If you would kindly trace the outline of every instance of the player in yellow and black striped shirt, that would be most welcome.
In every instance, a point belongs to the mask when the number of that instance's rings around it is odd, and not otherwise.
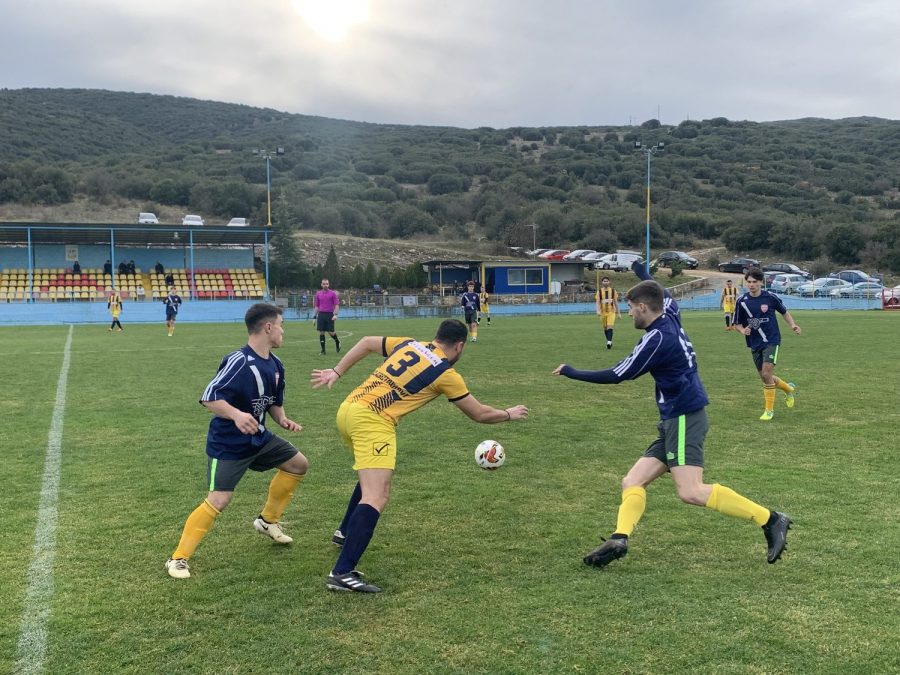
[[[453,318],[441,322],[434,340],[420,341],[407,337],[364,337],[331,369],[312,371],[313,388],[324,386],[329,388],[355,364],[366,356],[377,352],[386,360],[359,386],[346,397],[337,414],[337,426],[344,442],[353,452],[359,480],[352,495],[344,519],[331,540],[344,548],[325,584],[330,590],[378,593],[380,588],[362,579],[356,565],[369,543],[380,515],[388,503],[391,482],[396,463],[396,426],[401,418],[441,395],[445,396],[475,422],[491,424],[527,418],[528,410],[523,404],[500,410],[480,403],[468,390],[462,378],[453,367],[462,355],[468,334],[465,324]]]
[[[621,314],[618,303],[619,299],[617,291],[610,284],[610,279],[605,276],[601,279],[601,284],[596,294],[597,315],[600,316],[607,342],[606,343],[607,349],[611,349],[615,322],[616,318],[621,318]]]
[[[737,293],[738,289],[734,285],[731,279],[728,279],[722,291],[721,300],[721,306],[724,313],[725,323],[725,330],[731,330],[733,317],[736,306]]]

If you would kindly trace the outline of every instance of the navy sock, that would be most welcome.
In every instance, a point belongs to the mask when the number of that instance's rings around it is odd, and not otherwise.
[[[346,538],[348,531],[350,518],[360,501],[361,497],[361,487],[358,481],[350,499],[347,509],[338,529]]]
[[[612,329],[606,329],[605,332],[605,336],[606,334],[607,341],[612,341],[613,331]]]
[[[350,518],[348,527],[349,533],[332,572],[336,575],[344,574],[355,569],[359,560],[366,549],[372,537],[380,515],[379,511],[370,505],[361,503],[356,508]]]

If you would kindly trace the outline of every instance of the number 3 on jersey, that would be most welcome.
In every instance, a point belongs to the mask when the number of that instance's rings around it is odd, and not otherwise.
[[[407,368],[416,364],[422,359],[414,350],[407,350],[402,353],[410,358],[400,359],[395,365],[393,364],[386,366],[385,370],[392,376],[397,377],[403,374]]]

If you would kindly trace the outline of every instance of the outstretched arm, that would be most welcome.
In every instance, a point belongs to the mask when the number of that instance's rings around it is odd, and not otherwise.
[[[493,424],[515,420],[524,419],[528,416],[528,409],[523,405],[518,405],[505,409],[497,409],[479,402],[475,397],[470,394],[461,399],[453,401],[456,406],[473,421],[486,424]]]
[[[335,381],[342,376],[354,365],[370,353],[382,353],[383,338],[379,336],[366,336],[354,345],[344,356],[333,369],[313,369],[311,376],[311,383],[313,388],[318,388],[324,385],[330,389]]]

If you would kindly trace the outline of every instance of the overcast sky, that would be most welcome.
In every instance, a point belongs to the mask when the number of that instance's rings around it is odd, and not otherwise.
[[[88,88],[169,94],[273,108],[283,111],[370,122],[461,126],[624,125],[658,117],[665,124],[720,116],[759,121],[814,117],[837,118],[866,115],[900,120],[900,12],[894,0],[203,0],[0,0],[0,87]]]

